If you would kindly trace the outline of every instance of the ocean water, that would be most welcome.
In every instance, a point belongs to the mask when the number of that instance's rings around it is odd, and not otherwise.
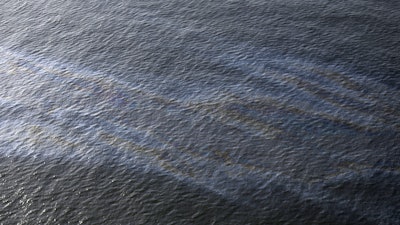
[[[369,224],[400,224],[400,8],[400,4],[394,1],[357,0],[347,1],[299,1],[295,0],[271,1],[244,0],[198,1],[166,0],[143,1],[137,0],[105,1],[11,0],[0,4],[0,224]]]

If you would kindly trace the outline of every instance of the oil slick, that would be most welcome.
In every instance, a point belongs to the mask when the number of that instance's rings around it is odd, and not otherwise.
[[[2,82],[0,89],[0,137],[3,142],[0,154],[10,156],[24,155],[40,158],[67,158],[87,165],[105,163],[111,158],[119,163],[167,174],[182,182],[205,188],[225,198],[258,208],[266,212],[291,205],[283,201],[287,195],[294,195],[302,201],[317,204],[330,215],[338,218],[342,212],[369,217],[368,221],[376,221],[378,215],[385,215],[389,221],[397,221],[386,210],[395,210],[396,204],[377,204],[380,200],[365,201],[363,194],[359,199],[350,199],[335,191],[335,187],[354,182],[368,182],[371,177],[380,176],[395,180],[387,187],[379,186],[374,188],[392,188],[400,178],[400,172],[397,158],[400,123],[399,109],[400,103],[399,91],[372,80],[331,70],[297,60],[270,58],[260,50],[253,58],[238,58],[233,51],[214,50],[206,54],[214,61],[228,68],[240,71],[248,77],[241,83],[219,87],[212,92],[212,96],[200,98],[188,93],[175,98],[165,95],[161,91],[144,87],[140,84],[128,83],[109,75],[77,68],[5,48],[0,48],[0,75]],[[257,52],[249,46],[240,46],[241,51]],[[351,206],[367,202],[356,209]]]

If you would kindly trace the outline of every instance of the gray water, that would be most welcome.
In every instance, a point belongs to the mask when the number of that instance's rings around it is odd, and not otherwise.
[[[350,1],[259,1],[255,0],[187,1],[176,0],[160,1],[72,1],[1,1],[0,9],[0,224],[374,224],[400,224],[400,7],[397,1],[354,0]]]

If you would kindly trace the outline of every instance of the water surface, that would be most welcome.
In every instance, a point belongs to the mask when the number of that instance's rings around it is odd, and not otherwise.
[[[400,222],[399,170],[400,110],[399,49],[399,6],[396,2],[354,1],[344,3],[333,1],[131,1],[53,1],[5,1],[0,8],[0,169],[0,222],[6,224],[292,224],[396,224]]]

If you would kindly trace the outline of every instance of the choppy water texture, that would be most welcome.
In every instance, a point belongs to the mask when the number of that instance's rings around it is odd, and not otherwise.
[[[0,224],[373,224],[400,224],[400,100],[399,55],[400,49],[399,4],[394,1],[355,0],[344,3],[337,1],[142,1],[3,1],[0,12]]]

